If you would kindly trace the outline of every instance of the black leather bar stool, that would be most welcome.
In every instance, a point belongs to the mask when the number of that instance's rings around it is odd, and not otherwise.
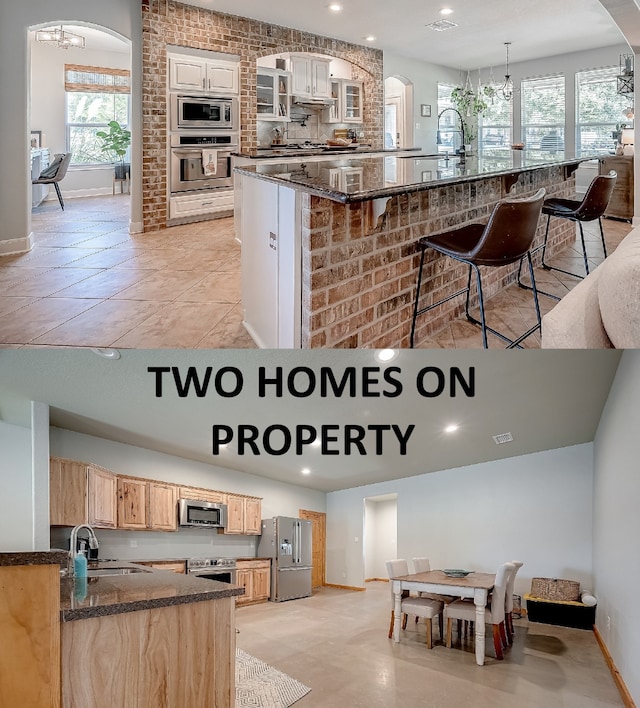
[[[482,328],[483,346],[488,349],[487,330],[508,343],[508,348],[515,347],[541,326],[541,318],[530,250],[536,232],[545,193],[541,188],[535,195],[524,198],[506,198],[496,204],[487,224],[470,224],[447,232],[421,238],[418,243],[421,250],[421,257],[414,306],[409,346],[413,347],[417,316],[466,292],[465,314],[468,320]],[[527,256],[532,283],[537,319],[537,324],[514,341],[486,324],[481,276],[479,266],[499,267],[519,261]],[[419,308],[419,302],[425,253],[428,247],[456,260],[469,265],[468,286],[433,304]],[[480,321],[471,316],[469,308],[472,271],[476,273],[478,297],[480,310]]]
[[[545,269],[558,271],[581,278],[585,277],[550,265],[545,262],[545,255],[551,216],[569,219],[578,223],[581,239],[586,275],[590,274],[582,222],[598,220],[604,256],[606,259],[607,253],[601,218],[607,207],[615,185],[617,174],[614,170],[607,175],[600,175],[594,178],[588,188],[582,201],[551,198],[545,200],[543,206],[542,213],[547,215],[547,224],[542,256],[542,264]]]

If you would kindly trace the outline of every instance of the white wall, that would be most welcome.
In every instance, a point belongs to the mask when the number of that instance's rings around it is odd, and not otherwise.
[[[513,559],[525,561],[516,581],[516,593],[528,592],[532,576],[560,577],[575,579],[589,586],[592,582],[592,444],[588,443],[489,463],[485,463],[331,493],[327,494],[327,582],[358,587],[363,585],[362,543],[353,539],[362,537],[362,506],[364,497],[397,492],[398,541],[397,552],[400,558],[429,557],[433,568],[460,567],[486,572],[494,571],[500,563]]]
[[[366,579],[377,578],[387,578],[387,573],[384,561],[397,558],[397,500],[378,501],[371,499],[365,499],[364,508],[364,525],[365,559],[364,574]]]
[[[0,153],[3,159],[3,168],[0,174],[0,254],[24,250],[31,247],[31,188],[29,154],[29,134],[31,122],[29,112],[30,55],[27,28],[57,22],[85,24],[108,29],[132,41],[132,101],[134,108],[132,119],[132,195],[131,200],[132,230],[139,230],[142,221],[141,180],[142,159],[141,154],[142,117],[141,112],[142,20],[140,3],[127,0],[111,0],[107,3],[91,2],[84,0],[30,0],[26,2],[0,2],[0,46],[3,50],[0,65],[0,90],[2,97],[0,104]]]
[[[0,469],[0,552],[19,551],[34,551],[33,534],[33,489],[31,469],[31,432],[29,428],[23,428],[0,421],[0,448],[2,452],[2,463]]]
[[[128,45],[123,42],[123,52],[82,50],[65,50],[31,41],[31,130],[40,130],[44,134],[43,146],[49,148],[51,154],[65,152],[66,148],[64,65],[69,63],[118,69],[130,69],[131,63]],[[60,185],[64,198],[102,194],[112,194],[113,168],[111,164],[97,167],[71,167],[64,180]],[[58,199],[52,186],[49,191],[49,199]]]
[[[385,52],[384,57],[384,78],[393,77],[401,77],[409,81],[413,86],[413,109],[411,114],[411,106],[407,106],[407,111],[410,112],[409,121],[413,120],[413,128],[414,146],[408,145],[404,147],[418,147],[428,153],[436,152],[436,138],[438,107],[437,102],[437,83],[461,83],[460,74],[458,70],[395,55]],[[431,104],[431,117],[427,118],[421,116],[421,104]]]
[[[51,455],[97,463],[117,473],[262,497],[262,517],[266,518],[277,515],[298,516],[300,508],[324,512],[326,507],[326,497],[324,493],[247,474],[111,441],[58,428],[51,428]],[[229,556],[254,556],[256,551],[256,537],[233,537],[198,529],[182,529],[177,532],[149,532],[106,530],[97,532],[101,547],[101,557],[149,559],[154,558],[214,555]],[[60,547],[68,536],[68,531],[52,535],[52,543]],[[132,540],[138,544],[134,548],[129,544]]]
[[[640,585],[640,554],[638,550],[640,535],[640,516],[638,509],[640,494],[638,423],[640,419],[640,351],[625,351],[619,365],[596,435],[594,445],[594,541],[593,546],[594,590],[599,601],[596,616],[596,624],[636,704],[640,704],[640,635],[637,630],[640,625],[640,605],[638,601],[638,589]],[[606,626],[610,617],[610,629]]]

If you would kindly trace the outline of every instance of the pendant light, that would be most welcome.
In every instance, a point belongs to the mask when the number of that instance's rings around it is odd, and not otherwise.
[[[512,42],[506,42],[504,43],[506,50],[506,57],[505,80],[503,84],[499,89],[499,91],[505,100],[510,101],[513,96],[514,90],[514,85],[509,72],[509,47]]]

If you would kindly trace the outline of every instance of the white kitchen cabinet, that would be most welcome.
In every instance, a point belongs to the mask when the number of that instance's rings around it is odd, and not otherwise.
[[[296,191],[269,182],[253,178],[242,178],[242,225],[243,235],[241,260],[243,317],[244,325],[261,348],[292,348],[299,339],[300,324],[294,313],[300,310],[300,284],[297,264],[300,258],[300,245],[295,238]]]
[[[291,76],[289,72],[265,68],[259,68],[257,74],[257,120],[268,120],[289,121],[290,94]]]
[[[234,204],[233,189],[220,189],[216,190],[197,192],[183,196],[170,197],[169,210],[169,217],[171,220],[178,219],[186,219],[199,216],[227,212],[231,213]]]
[[[331,97],[335,99],[334,103],[323,111],[323,122],[328,123],[357,123],[361,124],[363,121],[363,82],[332,78],[330,82]]]
[[[194,93],[209,93],[231,95],[237,94],[239,90],[239,65],[235,62],[220,60],[209,60],[204,58],[187,56],[169,56],[169,89],[176,91],[186,91]]]
[[[341,92],[341,104],[342,122],[363,123],[363,86],[362,82],[350,81],[342,81]]]
[[[292,77],[292,94],[299,97],[320,98],[331,98],[330,73],[329,68],[330,60],[302,55],[291,55],[290,62]]]

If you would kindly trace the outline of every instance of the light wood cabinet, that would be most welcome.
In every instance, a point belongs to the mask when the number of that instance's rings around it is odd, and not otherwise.
[[[147,521],[148,483],[140,480],[119,477],[117,486],[118,490],[118,528],[125,529],[147,529]]]
[[[222,492],[202,488],[188,487],[179,487],[179,499],[189,499],[201,501],[205,501],[215,503],[227,503],[227,494]]]
[[[2,640],[0,644],[0,706],[27,706],[31,708],[60,708],[60,566],[46,565],[0,566],[0,626],[2,630]]]
[[[236,584],[245,588],[245,595],[237,597],[237,604],[242,605],[267,601],[270,594],[270,574],[271,572],[269,560],[239,560],[237,563],[237,577]]]
[[[172,531],[177,530],[177,486],[163,483],[132,478],[118,477],[118,528],[140,530],[165,530]]]
[[[117,477],[113,472],[94,464],[59,458],[50,458],[50,526],[75,526],[79,524],[89,524],[97,528],[115,528],[117,524],[116,493]]]
[[[159,570],[167,570],[179,574],[186,574],[186,565],[184,561],[143,561],[138,564]]]
[[[232,597],[70,621],[62,623],[62,708],[87,708],[161,706],[176,708],[230,708],[235,702],[235,604]],[[37,706],[21,696],[19,700],[1,705],[14,706]]]
[[[227,525],[223,532],[227,534],[238,534],[259,535],[261,532],[261,499],[258,498],[227,494]]]

